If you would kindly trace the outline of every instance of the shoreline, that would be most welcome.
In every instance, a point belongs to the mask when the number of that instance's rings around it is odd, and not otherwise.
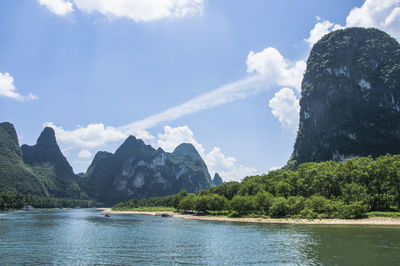
[[[173,215],[173,218],[180,218],[192,220],[217,221],[224,222],[235,222],[254,223],[277,224],[290,224],[307,225],[305,224],[314,225],[365,225],[388,226],[400,226],[400,218],[380,217],[376,217],[356,219],[316,219],[310,220],[302,218],[234,218],[223,216],[201,216],[185,215],[174,212],[151,212],[129,211],[112,211],[111,208],[97,208],[101,214],[116,214],[133,215],[138,214],[151,215],[155,216],[156,213],[167,213]]]

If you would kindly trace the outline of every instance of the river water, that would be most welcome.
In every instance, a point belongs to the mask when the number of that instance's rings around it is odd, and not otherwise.
[[[41,265],[47,264],[80,265],[106,264],[113,265],[177,265],[181,264],[192,265],[247,265],[251,264],[296,265],[400,265],[400,227],[358,226],[293,225],[241,223],[187,220],[180,218],[166,218],[144,215],[112,215],[108,218],[93,209],[81,209],[77,210],[43,210],[28,212],[20,211],[0,213],[0,265],[30,264]]]

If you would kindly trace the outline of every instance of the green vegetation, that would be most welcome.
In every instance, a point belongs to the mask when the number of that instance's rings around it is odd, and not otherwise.
[[[114,211],[127,211],[146,212],[160,212],[175,211],[176,209],[172,207],[164,207],[160,206],[148,207],[139,207],[135,208],[125,207],[116,207],[116,206],[111,209]]]
[[[259,176],[246,177],[241,183],[235,182],[229,182],[213,188],[195,193],[189,193],[182,191],[174,196],[139,200],[132,200],[126,203],[120,203],[115,208],[150,206],[162,206],[173,207],[180,211],[191,209],[205,212],[217,215],[265,217],[324,218],[337,218],[352,219],[356,218],[389,215],[389,217],[398,217],[396,211],[400,211],[400,155],[384,155],[374,160],[370,157],[364,157],[349,159],[344,162],[303,163],[295,171],[283,169],[272,171],[267,174]]]
[[[45,187],[39,179],[28,166],[23,163],[21,149],[20,149],[16,132],[12,124],[5,122],[0,124],[0,192],[19,192],[25,194],[31,194],[41,196],[48,196]]]
[[[366,216],[369,217],[383,217],[396,218],[400,218],[400,212],[380,212],[374,211],[376,212],[370,212],[366,213]]]
[[[25,195],[20,193],[6,192],[8,193],[0,193],[0,210],[20,209],[28,205],[30,205],[36,208],[61,208],[59,207],[68,208],[74,208],[76,207],[87,208],[95,206],[95,202],[86,200],[61,199],[53,198],[47,198],[36,196],[29,195]]]
[[[164,197],[153,197],[146,199],[131,199],[130,201],[126,202],[119,203],[113,207],[113,210],[128,210],[141,208],[145,208],[156,207],[156,208],[171,207],[172,205],[172,196],[166,196]]]
[[[36,145],[30,146],[23,144],[21,148],[23,160],[26,166],[31,168],[32,171],[44,186],[49,197],[58,198],[88,199],[88,196],[81,190],[80,186],[81,178],[74,174],[72,168],[62,153],[56,141],[54,129],[46,127],[41,134],[37,141]]]

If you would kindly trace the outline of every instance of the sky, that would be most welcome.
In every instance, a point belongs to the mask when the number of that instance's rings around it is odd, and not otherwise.
[[[45,126],[54,128],[59,145],[76,173],[85,172],[98,150],[114,152],[129,135],[134,135],[156,148],[161,147],[169,153],[181,142],[193,143],[207,164],[211,174],[218,172],[225,181],[239,180],[248,175],[261,174],[285,165],[291,155],[298,126],[302,77],[306,67],[306,61],[313,44],[330,31],[351,26],[378,27],[400,40],[400,0],[267,0],[117,0],[2,0],[0,6],[0,120],[13,123],[18,133],[20,144],[34,144]]]

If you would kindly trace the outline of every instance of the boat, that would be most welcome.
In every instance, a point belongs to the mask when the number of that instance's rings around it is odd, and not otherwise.
[[[110,214],[105,214],[105,217],[110,218]]]
[[[164,217],[172,217],[173,215],[169,213],[161,213],[161,215],[159,216]]]
[[[23,210],[27,211],[31,211],[35,209],[30,205],[28,205],[24,207]]]

